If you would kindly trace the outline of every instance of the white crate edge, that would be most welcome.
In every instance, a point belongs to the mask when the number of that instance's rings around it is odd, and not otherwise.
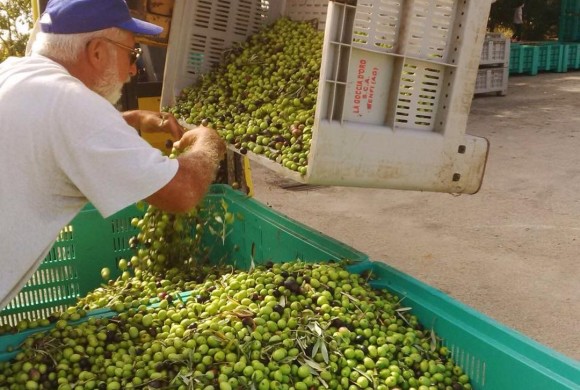
[[[290,178],[308,184],[407,189],[459,193],[476,193],[481,186],[488,152],[488,140],[465,135],[467,119],[474,92],[475,81],[485,34],[485,26],[492,0],[456,1],[462,5],[460,35],[457,40],[453,63],[441,66],[446,85],[441,85],[438,104],[446,109],[435,112],[434,129],[404,129],[358,123],[321,119],[318,111],[321,106],[320,95],[324,90],[320,90],[307,175],[301,177],[294,172],[282,167],[262,156],[255,156],[250,152],[249,157]],[[166,70],[169,80],[164,80],[162,106],[171,105],[177,91],[175,86],[180,77],[175,60],[184,58],[183,49],[187,37],[182,30],[187,29],[188,18],[185,0],[177,0],[174,14],[182,16],[173,22],[167,58]],[[445,3],[449,4],[452,0],[423,0],[415,2],[427,8]],[[289,0],[282,3],[275,11],[282,14]],[[437,68],[438,62],[431,60],[432,68]],[[326,19],[327,30],[333,20]],[[330,1],[329,10],[336,5]],[[320,83],[324,82],[322,69]],[[368,0],[366,4],[375,2]]]

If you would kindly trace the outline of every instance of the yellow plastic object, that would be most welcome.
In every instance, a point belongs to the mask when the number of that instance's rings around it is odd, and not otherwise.
[[[167,148],[166,145],[167,140],[172,139],[171,135],[166,133],[150,133],[148,134],[142,134],[142,137],[151,144],[151,145],[165,153],[171,152],[171,148]],[[141,110],[159,111],[160,103],[160,97],[138,97],[138,108]]]
[[[31,0],[32,17],[33,21],[36,21],[38,19],[39,15],[39,6],[38,1],[34,0]]]
[[[247,189],[247,194],[250,198],[254,196],[254,188],[251,173],[250,161],[247,156],[242,156],[242,161],[244,173],[244,178],[246,182]]]

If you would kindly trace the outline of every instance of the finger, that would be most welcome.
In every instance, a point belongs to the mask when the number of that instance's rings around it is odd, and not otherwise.
[[[182,138],[182,137],[185,132],[184,128],[181,126],[173,116],[171,116],[165,121],[167,122],[166,126],[168,126],[168,132],[172,135],[174,139],[178,139]]]
[[[168,118],[173,116],[165,112],[161,112],[157,115],[159,115],[159,119],[160,121],[158,126],[162,129],[163,129],[166,124],[167,122],[168,124]]]
[[[181,149],[182,150],[193,144],[196,140],[197,138],[197,134],[193,131],[188,131],[183,134],[178,141],[175,142],[174,145],[177,149]]]

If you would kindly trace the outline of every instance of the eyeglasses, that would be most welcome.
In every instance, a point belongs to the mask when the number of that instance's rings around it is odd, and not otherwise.
[[[111,43],[129,51],[130,53],[129,57],[131,65],[136,64],[135,63],[142,53],[142,49],[140,48],[134,48],[120,43],[105,37],[100,37],[103,39]]]

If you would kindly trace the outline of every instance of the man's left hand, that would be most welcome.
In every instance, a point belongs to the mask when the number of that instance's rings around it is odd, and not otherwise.
[[[150,111],[146,110],[134,110],[122,113],[124,118],[128,124],[138,130],[140,134],[145,133],[170,133],[175,140],[180,140],[185,131],[185,130],[177,121],[171,113]]]

